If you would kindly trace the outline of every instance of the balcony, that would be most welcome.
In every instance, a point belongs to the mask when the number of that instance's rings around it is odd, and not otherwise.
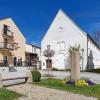
[[[5,37],[14,38],[13,34],[14,33],[9,30],[7,30],[5,31],[4,29],[3,36]]]
[[[9,43],[1,42],[0,43],[0,50],[14,50],[13,47],[13,45]]]

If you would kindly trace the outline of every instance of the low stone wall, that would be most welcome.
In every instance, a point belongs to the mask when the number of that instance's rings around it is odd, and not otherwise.
[[[23,77],[24,78],[20,78],[16,79],[18,78],[11,80],[13,79],[4,80],[3,82],[3,86],[16,85],[16,84],[25,83],[25,78]]]
[[[1,79],[4,86],[6,85],[10,85],[22,83],[26,81],[26,80],[28,69],[24,67],[16,67],[17,72],[9,72],[9,67],[0,67],[0,71],[2,78],[3,79]],[[15,68],[15,67],[14,66],[14,68]]]
[[[0,72],[0,88],[4,87],[3,86],[2,75]]]

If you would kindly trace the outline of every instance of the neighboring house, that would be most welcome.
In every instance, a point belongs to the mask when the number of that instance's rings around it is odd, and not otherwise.
[[[26,58],[26,62],[27,66],[31,66],[36,67],[40,69],[41,65],[41,48],[37,46],[30,44],[27,43],[26,46],[26,54],[25,52]]]
[[[40,67],[40,49],[39,47],[27,44],[26,45],[26,40],[25,38],[19,29],[11,18],[7,18],[0,20],[0,72],[2,76],[3,81],[3,85],[5,86],[10,85],[17,84],[21,83],[26,82],[26,78],[27,72],[28,71],[27,66],[31,66],[31,64],[34,68],[33,64],[37,64],[38,67]],[[31,49],[29,48],[32,47]],[[12,66],[14,67],[11,67]],[[15,73],[12,73],[13,72]]]
[[[36,66],[40,67],[41,61],[40,62],[41,58],[40,59],[41,55],[40,57],[41,54],[41,48],[37,46],[29,44],[26,44],[26,40],[25,38],[14,22],[11,18],[7,18],[0,20],[0,66]]]
[[[19,29],[16,25],[11,18],[7,18],[0,20],[0,65],[3,66],[14,66],[19,65],[19,66],[23,64],[22,62],[25,61],[25,46],[26,40],[25,38]]]
[[[74,46],[75,44],[80,45],[80,49],[84,51],[83,54],[83,60],[80,61],[80,67],[82,67],[82,63],[84,68],[84,69],[94,67],[96,68],[100,66],[100,49],[93,39],[85,32],[78,27],[62,10],[59,10],[59,11],[51,25],[44,37],[42,41],[41,42],[41,61],[42,69],[46,69],[47,63],[47,59],[44,55],[43,53],[46,48],[47,50],[47,46],[49,45],[51,49],[55,51],[54,57],[50,58],[50,63],[51,67],[54,67],[60,69],[64,69],[70,67],[69,61],[68,50],[70,46]],[[81,56],[82,56],[82,52],[80,51],[81,52]]]

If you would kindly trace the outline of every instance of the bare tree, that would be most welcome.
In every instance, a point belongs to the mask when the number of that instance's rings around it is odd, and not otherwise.
[[[51,67],[49,63],[50,58],[54,56],[55,52],[54,51],[50,49],[50,45],[47,45],[47,49],[45,49],[43,53],[46,58],[47,56],[48,63],[47,61],[47,66],[48,74],[49,76],[49,71],[50,69],[49,68]]]

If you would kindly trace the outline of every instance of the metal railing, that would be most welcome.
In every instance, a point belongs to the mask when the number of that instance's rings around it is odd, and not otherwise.
[[[13,32],[9,30],[5,29],[3,31],[3,35],[6,36],[12,37],[13,39]]]
[[[0,42],[0,49],[8,49],[13,50],[13,45],[10,43]]]
[[[38,68],[36,67],[41,66],[41,64],[34,63],[33,65],[32,65],[25,61],[17,61],[13,63],[13,66],[16,67],[31,67]],[[9,67],[8,61],[7,60],[6,64],[4,60],[0,60],[0,67]]]

